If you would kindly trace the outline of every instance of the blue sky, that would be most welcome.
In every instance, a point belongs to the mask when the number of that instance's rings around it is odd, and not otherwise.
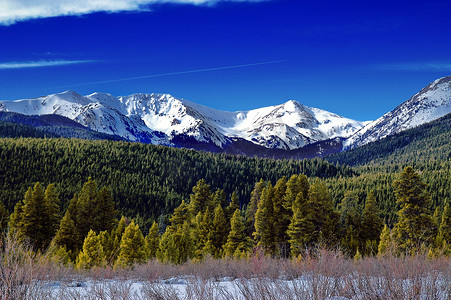
[[[97,91],[117,96],[140,92],[167,93],[218,109],[234,111],[279,104],[293,98],[306,105],[325,109],[353,119],[368,120],[377,118],[412,96],[431,81],[451,74],[450,1],[370,1],[234,0],[224,1],[202,0],[64,0],[3,0],[0,7],[0,100],[7,100],[37,97],[70,89],[84,95]]]

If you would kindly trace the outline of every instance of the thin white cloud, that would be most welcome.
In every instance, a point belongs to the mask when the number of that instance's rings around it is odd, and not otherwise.
[[[451,63],[449,62],[421,62],[419,63],[412,63],[390,64],[385,64],[374,66],[375,69],[382,70],[406,71],[451,71]]]
[[[36,61],[14,62],[8,62],[0,63],[0,70],[3,69],[15,69],[30,68],[45,67],[58,66],[84,63],[93,62],[92,60],[38,60],[40,61]]]
[[[0,25],[10,25],[20,21],[32,19],[74,15],[82,15],[100,11],[107,12],[136,11],[149,11],[148,5],[159,3],[173,3],[199,5],[213,5],[220,2],[262,2],[271,0],[0,0]]]

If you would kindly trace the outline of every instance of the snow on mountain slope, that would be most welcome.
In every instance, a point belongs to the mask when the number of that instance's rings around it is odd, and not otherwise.
[[[293,100],[279,105],[261,108],[247,111],[227,112],[206,107],[187,100],[178,99],[166,94],[134,94],[117,98],[109,94],[95,93],[83,97],[72,91],[66,92],[33,99],[28,99],[12,101],[0,101],[0,110],[16,112],[29,115],[56,114],[67,117],[91,129],[101,132],[118,135],[133,141],[142,141],[157,144],[170,144],[175,137],[182,136],[193,138],[197,141],[222,147],[232,142],[234,138],[241,138],[268,148],[289,149],[296,149],[312,143],[336,137],[348,137],[363,127],[364,123],[348,119],[320,109],[305,106]]]
[[[344,145],[345,149],[358,147],[373,141],[378,140],[390,135],[430,122],[443,116],[451,112],[451,76],[438,79],[431,83],[414,96],[380,118],[370,123],[363,128],[348,139]]]

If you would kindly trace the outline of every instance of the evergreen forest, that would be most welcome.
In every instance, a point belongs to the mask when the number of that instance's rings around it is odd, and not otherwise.
[[[298,160],[262,159],[118,141],[73,139],[37,136],[23,137],[29,128],[3,126],[12,134],[18,132],[21,137],[0,139],[0,223],[2,230],[21,241],[27,241],[38,251],[49,251],[61,261],[85,269],[105,265],[127,267],[153,258],[178,264],[207,257],[246,257],[257,251],[275,257],[302,257],[307,249],[320,244],[338,247],[351,257],[379,255],[394,251],[400,254],[428,251],[429,255],[450,254],[451,220],[451,174],[450,115],[436,121],[359,148],[320,159]]]

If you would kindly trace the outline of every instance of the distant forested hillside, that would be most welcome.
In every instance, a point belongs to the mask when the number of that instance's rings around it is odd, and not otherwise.
[[[346,191],[351,190],[359,195],[360,203],[364,200],[369,189],[375,190],[376,197],[388,224],[393,224],[397,218],[396,214],[397,206],[391,182],[397,178],[399,172],[407,166],[411,166],[420,172],[428,186],[428,191],[431,196],[431,209],[439,207],[443,209],[445,201],[451,201],[451,113],[439,119],[434,121],[352,150],[324,157],[326,161],[337,164],[351,165],[358,175],[351,178],[343,178],[328,180],[332,195],[334,199],[341,199]]]
[[[198,180],[203,178],[214,189],[223,189],[229,200],[233,191],[237,192],[241,207],[248,205],[255,183],[262,178],[273,183],[284,176],[303,173],[310,178],[317,177],[324,179],[337,209],[347,193],[352,193],[357,197],[359,209],[362,210],[369,192],[373,191],[383,219],[391,227],[397,220],[398,205],[395,199],[392,183],[407,165],[419,171],[427,184],[431,199],[431,209],[442,209],[447,201],[451,201],[451,114],[438,120],[347,152],[329,156],[324,159],[289,160],[262,159],[142,144],[138,143],[107,141],[92,141],[73,139],[40,139],[30,138],[0,139],[0,199],[10,212],[16,203],[23,198],[26,189],[38,181],[46,185],[54,182],[61,195],[63,209],[90,176],[102,186],[108,187],[112,192],[117,206],[122,214],[131,217],[137,217],[147,224],[162,215],[168,215],[184,200],[189,201],[189,195]],[[43,137],[49,134],[24,125],[0,123],[0,132],[7,133],[2,136],[20,136]]]
[[[219,188],[224,190],[230,198],[232,191],[237,191],[241,205],[245,205],[248,201],[255,183],[261,178],[275,182],[280,177],[301,173],[314,177],[328,178],[337,177],[347,177],[355,175],[351,168],[336,166],[318,159],[298,161],[250,158],[242,156],[235,156],[136,143],[107,141],[92,141],[73,139],[45,139],[18,138],[14,139],[0,139],[0,199],[10,211],[23,196],[26,190],[38,181],[46,185],[55,182],[65,209],[68,202],[88,178],[92,177],[102,186],[106,186],[112,191],[117,206],[123,215],[134,217],[139,216],[146,219],[153,219],[163,214],[169,214],[183,200],[188,200],[193,186],[203,177],[214,189]]]

